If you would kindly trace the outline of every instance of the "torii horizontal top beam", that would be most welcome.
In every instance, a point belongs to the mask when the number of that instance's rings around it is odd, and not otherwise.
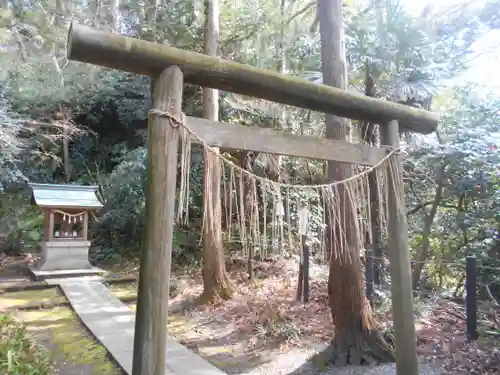
[[[367,121],[383,125],[393,120],[398,120],[403,129],[417,133],[428,134],[436,130],[439,118],[439,114],[399,104],[354,94],[330,86],[313,83],[307,80],[222,59],[137,39],[109,33],[78,24],[72,24],[69,30],[67,48],[68,59],[80,61],[150,76],[156,77],[167,67],[177,65],[183,70],[185,82],[206,87],[214,88],[294,106],[353,119]]]

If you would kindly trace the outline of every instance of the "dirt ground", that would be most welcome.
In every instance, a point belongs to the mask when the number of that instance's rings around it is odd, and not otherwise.
[[[296,260],[255,263],[254,279],[248,280],[243,263],[235,262],[229,269],[230,275],[238,290],[231,300],[208,306],[196,306],[195,301],[202,290],[202,279],[196,272],[176,271],[172,274],[168,330],[177,340],[229,374],[268,375],[318,375],[319,371],[310,369],[304,363],[317,349],[325,346],[332,338],[333,328],[327,302],[326,286],[327,268],[316,265],[311,270],[310,300],[306,305],[296,301],[297,269]],[[429,369],[441,367],[443,374],[500,374],[500,340],[494,336],[484,335],[476,342],[470,343],[466,341],[464,306],[437,296],[416,299],[418,342],[419,353],[425,364],[423,374],[439,373]],[[37,339],[46,347],[55,353],[54,358],[61,373],[70,375],[115,374],[117,370],[107,358],[104,348],[91,340],[78,322],[69,308],[62,307],[49,311],[19,311],[17,316],[26,322]],[[54,289],[42,292],[20,292],[6,300],[3,294],[0,309],[34,300],[57,301],[63,297]],[[500,326],[500,314],[497,308],[485,305],[480,308],[480,331],[484,332]],[[371,369],[350,368],[348,372],[332,369],[321,374],[389,374],[395,371],[393,365]],[[107,285],[118,298],[127,299],[136,295],[137,283]],[[377,317],[382,329],[390,327],[390,305],[387,300],[377,310]],[[119,274],[137,274],[137,266],[129,265],[113,269]],[[60,343],[61,332],[65,332],[70,339]],[[82,346],[90,355],[82,355]],[[135,309],[135,303],[130,303],[130,308]]]
[[[311,300],[306,304],[295,301],[297,280],[297,264],[295,260],[274,262],[264,262],[256,264],[255,277],[248,281],[245,265],[236,263],[229,270],[232,279],[237,286],[237,291],[232,300],[209,306],[195,306],[194,301],[203,289],[200,275],[187,275],[182,272],[175,272],[170,281],[174,286],[170,302],[169,332],[178,340],[229,374],[247,373],[251,368],[262,368],[289,352],[293,358],[300,353],[312,354],[315,348],[323,347],[332,339],[333,327],[326,294],[327,268],[316,265],[311,271]],[[437,296],[415,299],[417,317],[418,349],[422,360],[434,367],[442,367],[443,374],[477,374],[500,373],[500,350],[500,340],[485,335],[473,343],[467,342],[465,332],[465,315],[464,306]],[[481,326],[500,326],[500,311],[486,305],[481,307]],[[391,326],[390,305],[388,297],[386,303],[377,308],[377,317],[382,329],[387,329]],[[136,283],[125,285],[109,286],[118,297],[129,297],[136,293]],[[243,362],[246,368],[240,368]]]

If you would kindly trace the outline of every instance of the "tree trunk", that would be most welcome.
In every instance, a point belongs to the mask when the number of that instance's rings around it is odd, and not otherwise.
[[[243,199],[244,215],[243,219],[245,222],[245,227],[250,229],[252,213],[255,206],[259,204],[259,202],[254,200],[257,195],[254,189],[254,185],[251,179],[244,175],[240,175],[243,187],[243,195],[238,198]],[[255,244],[250,241],[247,237],[239,239],[242,241],[244,250],[247,254],[247,271],[249,280],[253,277],[253,270],[254,248]],[[249,172],[253,172],[256,155],[250,151],[241,151],[239,154],[239,162],[241,167]],[[236,203],[240,205],[240,202]]]
[[[393,351],[378,332],[371,308],[366,297],[359,250],[354,244],[358,243],[356,236],[357,232],[353,227],[357,218],[347,195],[340,199],[344,207],[340,209],[344,214],[342,226],[345,233],[344,251],[337,256],[331,255],[330,260],[330,268],[328,285],[329,303],[335,328],[335,336],[329,349],[324,353],[328,355],[328,361],[339,365],[371,363],[394,359]],[[317,9],[320,27],[322,72],[324,84],[343,89],[347,89],[347,75],[342,22],[342,0],[319,0]],[[326,134],[327,138],[347,141],[349,134],[349,120],[327,114],[326,119]],[[329,181],[341,180],[354,173],[349,165],[329,162],[328,167],[328,175]],[[332,219],[328,218],[329,228],[328,245],[331,249],[331,254],[335,254],[333,232],[338,230],[332,223]],[[341,186],[338,194],[345,193]],[[350,252],[350,259],[346,253]]]
[[[204,166],[205,170],[204,186],[205,184],[203,246],[203,273],[204,289],[200,298],[200,302],[212,302],[218,299],[230,299],[234,290],[225,268],[224,249],[222,233],[221,180],[221,168],[220,161],[216,155],[205,152]],[[218,55],[218,42],[219,36],[218,27],[219,9],[218,0],[205,0],[205,53],[212,55]],[[218,90],[207,88],[203,89],[204,118],[218,122]]]
[[[68,109],[60,103],[59,108],[59,113],[56,115],[58,120],[64,122],[62,144],[64,179],[65,183],[69,183],[71,179],[71,168],[69,148],[69,129],[71,117]],[[61,90],[64,90],[65,82],[63,72],[57,58],[58,49],[56,43],[53,46],[53,54],[52,58],[54,65],[59,77],[59,82]],[[56,1],[56,8],[58,16],[54,18],[54,25],[63,28],[64,26],[62,15],[64,14],[64,9],[62,1]]]
[[[141,27],[141,36],[147,40],[155,42],[158,42],[158,38],[160,33],[162,32],[158,32],[158,27],[157,20],[158,16],[159,0],[149,0],[145,2],[146,6],[144,13],[145,20]]]
[[[285,10],[286,0],[280,0],[280,30],[279,37],[276,49],[277,71],[281,74],[285,74],[286,70],[286,52],[284,47],[285,31]],[[286,122],[286,115],[285,108],[286,107],[282,106],[279,116],[277,125],[279,130],[284,130]],[[277,173],[276,180],[279,180],[279,176],[282,158],[282,155],[277,154],[273,154],[269,156],[274,158],[275,162],[273,168]]]
[[[109,5],[108,12],[107,17],[108,15],[108,21],[109,25],[115,32],[120,33],[121,33],[121,0],[111,0]]]
[[[415,260],[416,260],[413,270],[412,277],[412,288],[417,289],[420,283],[421,275],[430,251],[430,239],[432,227],[438,208],[443,196],[446,164],[439,167],[436,179],[437,186],[436,187],[434,200],[429,213],[425,216],[423,232],[422,233],[422,243]]]
[[[63,163],[64,169],[65,183],[69,183],[71,178],[70,173],[70,167],[69,146],[69,136],[67,127],[64,127],[63,132],[63,141],[62,139],[63,147]]]
[[[375,170],[368,174],[368,180],[370,195],[370,224],[372,235],[371,244],[368,244],[369,239],[366,240],[367,244],[372,247],[374,259],[371,261],[374,267],[373,278],[374,284],[381,286],[383,261],[381,224],[379,208],[380,204],[379,186],[380,182],[377,177],[377,171]],[[372,122],[363,122],[361,129],[363,139],[365,143],[371,146],[377,146],[376,125]],[[368,63],[366,67],[365,86],[365,95],[371,97],[376,97],[375,79],[372,74],[370,65]]]

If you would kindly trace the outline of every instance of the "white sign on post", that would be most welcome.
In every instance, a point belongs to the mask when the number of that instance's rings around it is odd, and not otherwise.
[[[278,199],[276,206],[276,216],[280,217],[281,219],[285,214],[285,212],[283,202],[281,196],[279,196]]]
[[[305,235],[307,234],[308,224],[308,216],[309,212],[307,208],[307,207],[304,206],[299,209],[298,213],[299,221],[299,235]]]

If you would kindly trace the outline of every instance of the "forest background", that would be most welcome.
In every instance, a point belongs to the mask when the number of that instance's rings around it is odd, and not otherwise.
[[[99,198],[105,206],[92,221],[92,260],[102,263],[118,262],[138,256],[144,227],[147,150],[144,142],[148,111],[151,105],[149,78],[67,61],[65,47],[68,26],[71,21],[197,52],[205,52],[205,37],[210,31],[206,16],[207,2],[150,0],[146,1],[18,1],[0,0],[0,235],[1,253],[10,254],[35,247],[41,238],[43,219],[38,209],[32,206],[25,182],[94,184],[99,186]],[[463,293],[465,255],[476,255],[480,267],[478,276],[485,298],[500,298],[500,282],[496,268],[500,266],[500,244],[497,233],[500,229],[500,187],[498,183],[500,112],[500,78],[492,64],[499,51],[494,41],[500,27],[500,3],[493,1],[446,2],[435,6],[423,6],[392,0],[349,0],[342,4],[349,91],[440,112],[442,116],[438,134],[427,136],[403,135],[405,150],[405,188],[415,289],[436,290],[457,296]],[[321,52],[321,29],[315,0],[225,0],[220,3],[218,54],[223,58],[302,77],[320,83],[325,59]],[[321,114],[220,92],[217,113],[221,121],[264,127],[297,134],[325,136],[325,120]],[[190,216],[193,220],[189,227],[179,225],[175,230],[174,263],[186,265],[201,264],[204,247],[199,245],[204,201],[204,153],[195,148],[192,159]],[[264,177],[302,184],[317,183],[326,179],[326,163],[245,152],[233,152],[226,154],[244,168]],[[203,90],[188,85],[183,92],[186,114],[203,117]],[[351,141],[377,144],[374,124],[351,123]],[[383,246],[376,255],[380,279],[387,278]],[[227,256],[240,249],[236,243],[224,243]]]

